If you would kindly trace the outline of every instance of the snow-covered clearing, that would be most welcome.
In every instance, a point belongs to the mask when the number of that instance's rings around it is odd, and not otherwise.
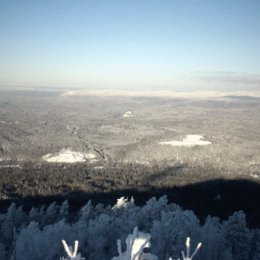
[[[203,141],[204,137],[200,135],[188,135],[181,141],[167,141],[159,142],[159,144],[164,145],[180,146],[193,147],[191,146],[202,145],[206,145],[213,144],[209,141],[204,140]]]
[[[128,111],[124,113],[123,117],[126,118],[133,117],[134,116],[132,111]]]
[[[62,149],[59,153],[55,154],[48,154],[42,157],[42,159],[48,162],[63,163],[69,163],[84,162],[88,160],[92,160],[96,158],[96,155],[91,153],[84,153],[76,151],[72,151],[71,149]]]

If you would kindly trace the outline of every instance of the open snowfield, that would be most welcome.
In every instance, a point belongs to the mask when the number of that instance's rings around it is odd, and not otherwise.
[[[206,145],[213,144],[209,141],[204,140],[203,141],[204,137],[200,135],[188,135],[181,141],[165,141],[158,143],[162,145],[180,146],[192,147],[198,145],[203,146],[201,145]]]
[[[57,154],[48,154],[42,157],[42,159],[48,162],[59,163],[70,163],[85,162],[85,161],[94,159],[97,157],[93,154],[89,153],[87,154],[75,151],[73,151],[69,149],[63,149]]]

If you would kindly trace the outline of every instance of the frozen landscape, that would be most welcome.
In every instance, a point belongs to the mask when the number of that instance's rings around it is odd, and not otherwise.
[[[212,143],[210,141],[202,140],[204,139],[203,136],[199,135],[188,135],[181,141],[164,141],[159,143],[159,144],[164,145],[180,146],[191,147],[198,145],[200,146],[203,145],[208,145]]]
[[[43,156],[42,159],[48,162],[59,163],[73,163],[86,162],[87,160],[91,160],[90,161],[96,158],[95,154],[88,153],[84,153],[73,151],[69,149],[65,150],[64,149],[60,151],[60,152],[52,154],[48,154]]]
[[[192,98],[174,97],[168,94],[165,98],[160,93],[142,96],[127,92],[123,96],[109,94],[81,95],[65,95],[67,90],[1,90],[0,103],[0,122],[1,138],[0,147],[0,204],[3,212],[11,202],[19,202],[27,207],[36,206],[42,203],[50,204],[53,200],[61,201],[65,199],[74,204],[75,208],[79,208],[90,198],[98,203],[113,203],[120,196],[135,196],[137,203],[143,203],[152,196],[161,196],[166,194],[171,201],[175,201],[185,208],[192,209],[202,218],[210,214],[225,218],[237,210],[243,209],[248,215],[248,222],[256,227],[260,225],[259,205],[257,200],[259,192],[256,188],[260,181],[259,140],[260,119],[259,121],[260,105],[259,98],[251,94],[243,97],[235,95],[225,97],[224,94],[209,98],[197,98],[191,93]],[[231,187],[233,192],[229,195]]]
[[[213,1],[203,0],[190,1],[176,0],[83,0],[71,1],[0,0],[0,260],[260,260],[260,21],[260,1],[224,0]]]

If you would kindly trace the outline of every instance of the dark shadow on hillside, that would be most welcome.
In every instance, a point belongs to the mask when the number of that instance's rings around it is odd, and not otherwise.
[[[259,201],[260,197],[260,184],[247,180],[231,180],[218,179],[187,185],[181,187],[165,188],[158,188],[142,187],[142,191],[138,190],[138,186],[136,189],[126,189],[117,191],[93,193],[87,193],[80,191],[72,192],[65,194],[50,196],[39,196],[20,198],[13,200],[16,203],[23,206],[28,209],[33,206],[40,206],[49,204],[54,201],[59,203],[67,199],[73,210],[77,210],[86,203],[90,199],[95,203],[112,204],[116,203],[116,199],[122,196],[129,197],[133,196],[137,205],[142,205],[150,198],[154,196],[158,198],[163,195],[167,195],[170,202],[177,203],[185,209],[193,210],[202,221],[209,215],[221,217],[221,219],[225,219],[236,211],[243,210],[247,216],[248,225],[251,227],[260,227],[260,205]],[[11,202],[10,200],[0,200],[0,206],[1,210],[6,209]]]

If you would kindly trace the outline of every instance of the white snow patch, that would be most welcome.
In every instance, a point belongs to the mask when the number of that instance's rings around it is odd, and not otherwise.
[[[95,163],[99,161],[98,159],[92,159],[91,158],[90,163]]]
[[[0,124],[16,124],[20,123],[17,121],[13,122],[11,121],[7,122],[7,121],[0,120]]]
[[[23,168],[19,165],[0,165],[0,169],[5,168],[21,168],[19,169]]]
[[[203,136],[199,135],[188,135],[181,141],[168,141],[160,142],[158,143],[162,145],[166,145],[179,146],[177,147],[183,146],[190,147],[198,145],[206,145],[213,144],[209,141],[203,140],[204,139]]]
[[[251,174],[251,177],[255,178],[259,178],[260,177],[256,174]]]
[[[103,169],[105,167],[101,166],[98,166],[94,167],[94,169]]]
[[[118,199],[117,200],[116,204],[111,208],[114,210],[127,207],[128,206],[133,204],[134,203],[133,196],[129,201],[128,198],[122,197]]]
[[[92,153],[87,153],[86,155],[85,153],[85,158],[91,160],[96,158],[96,155]]]
[[[84,162],[88,159],[93,157],[93,155],[91,154],[86,154],[68,149],[62,149],[59,153],[55,154],[48,154],[42,157],[42,159],[48,162],[63,163],[69,163]]]
[[[129,118],[134,116],[132,111],[128,111],[124,113],[123,117],[125,118]]]
[[[128,199],[123,197],[122,197],[118,199],[117,200],[116,205],[114,205],[113,209],[123,208],[126,207],[127,203],[128,203]]]

